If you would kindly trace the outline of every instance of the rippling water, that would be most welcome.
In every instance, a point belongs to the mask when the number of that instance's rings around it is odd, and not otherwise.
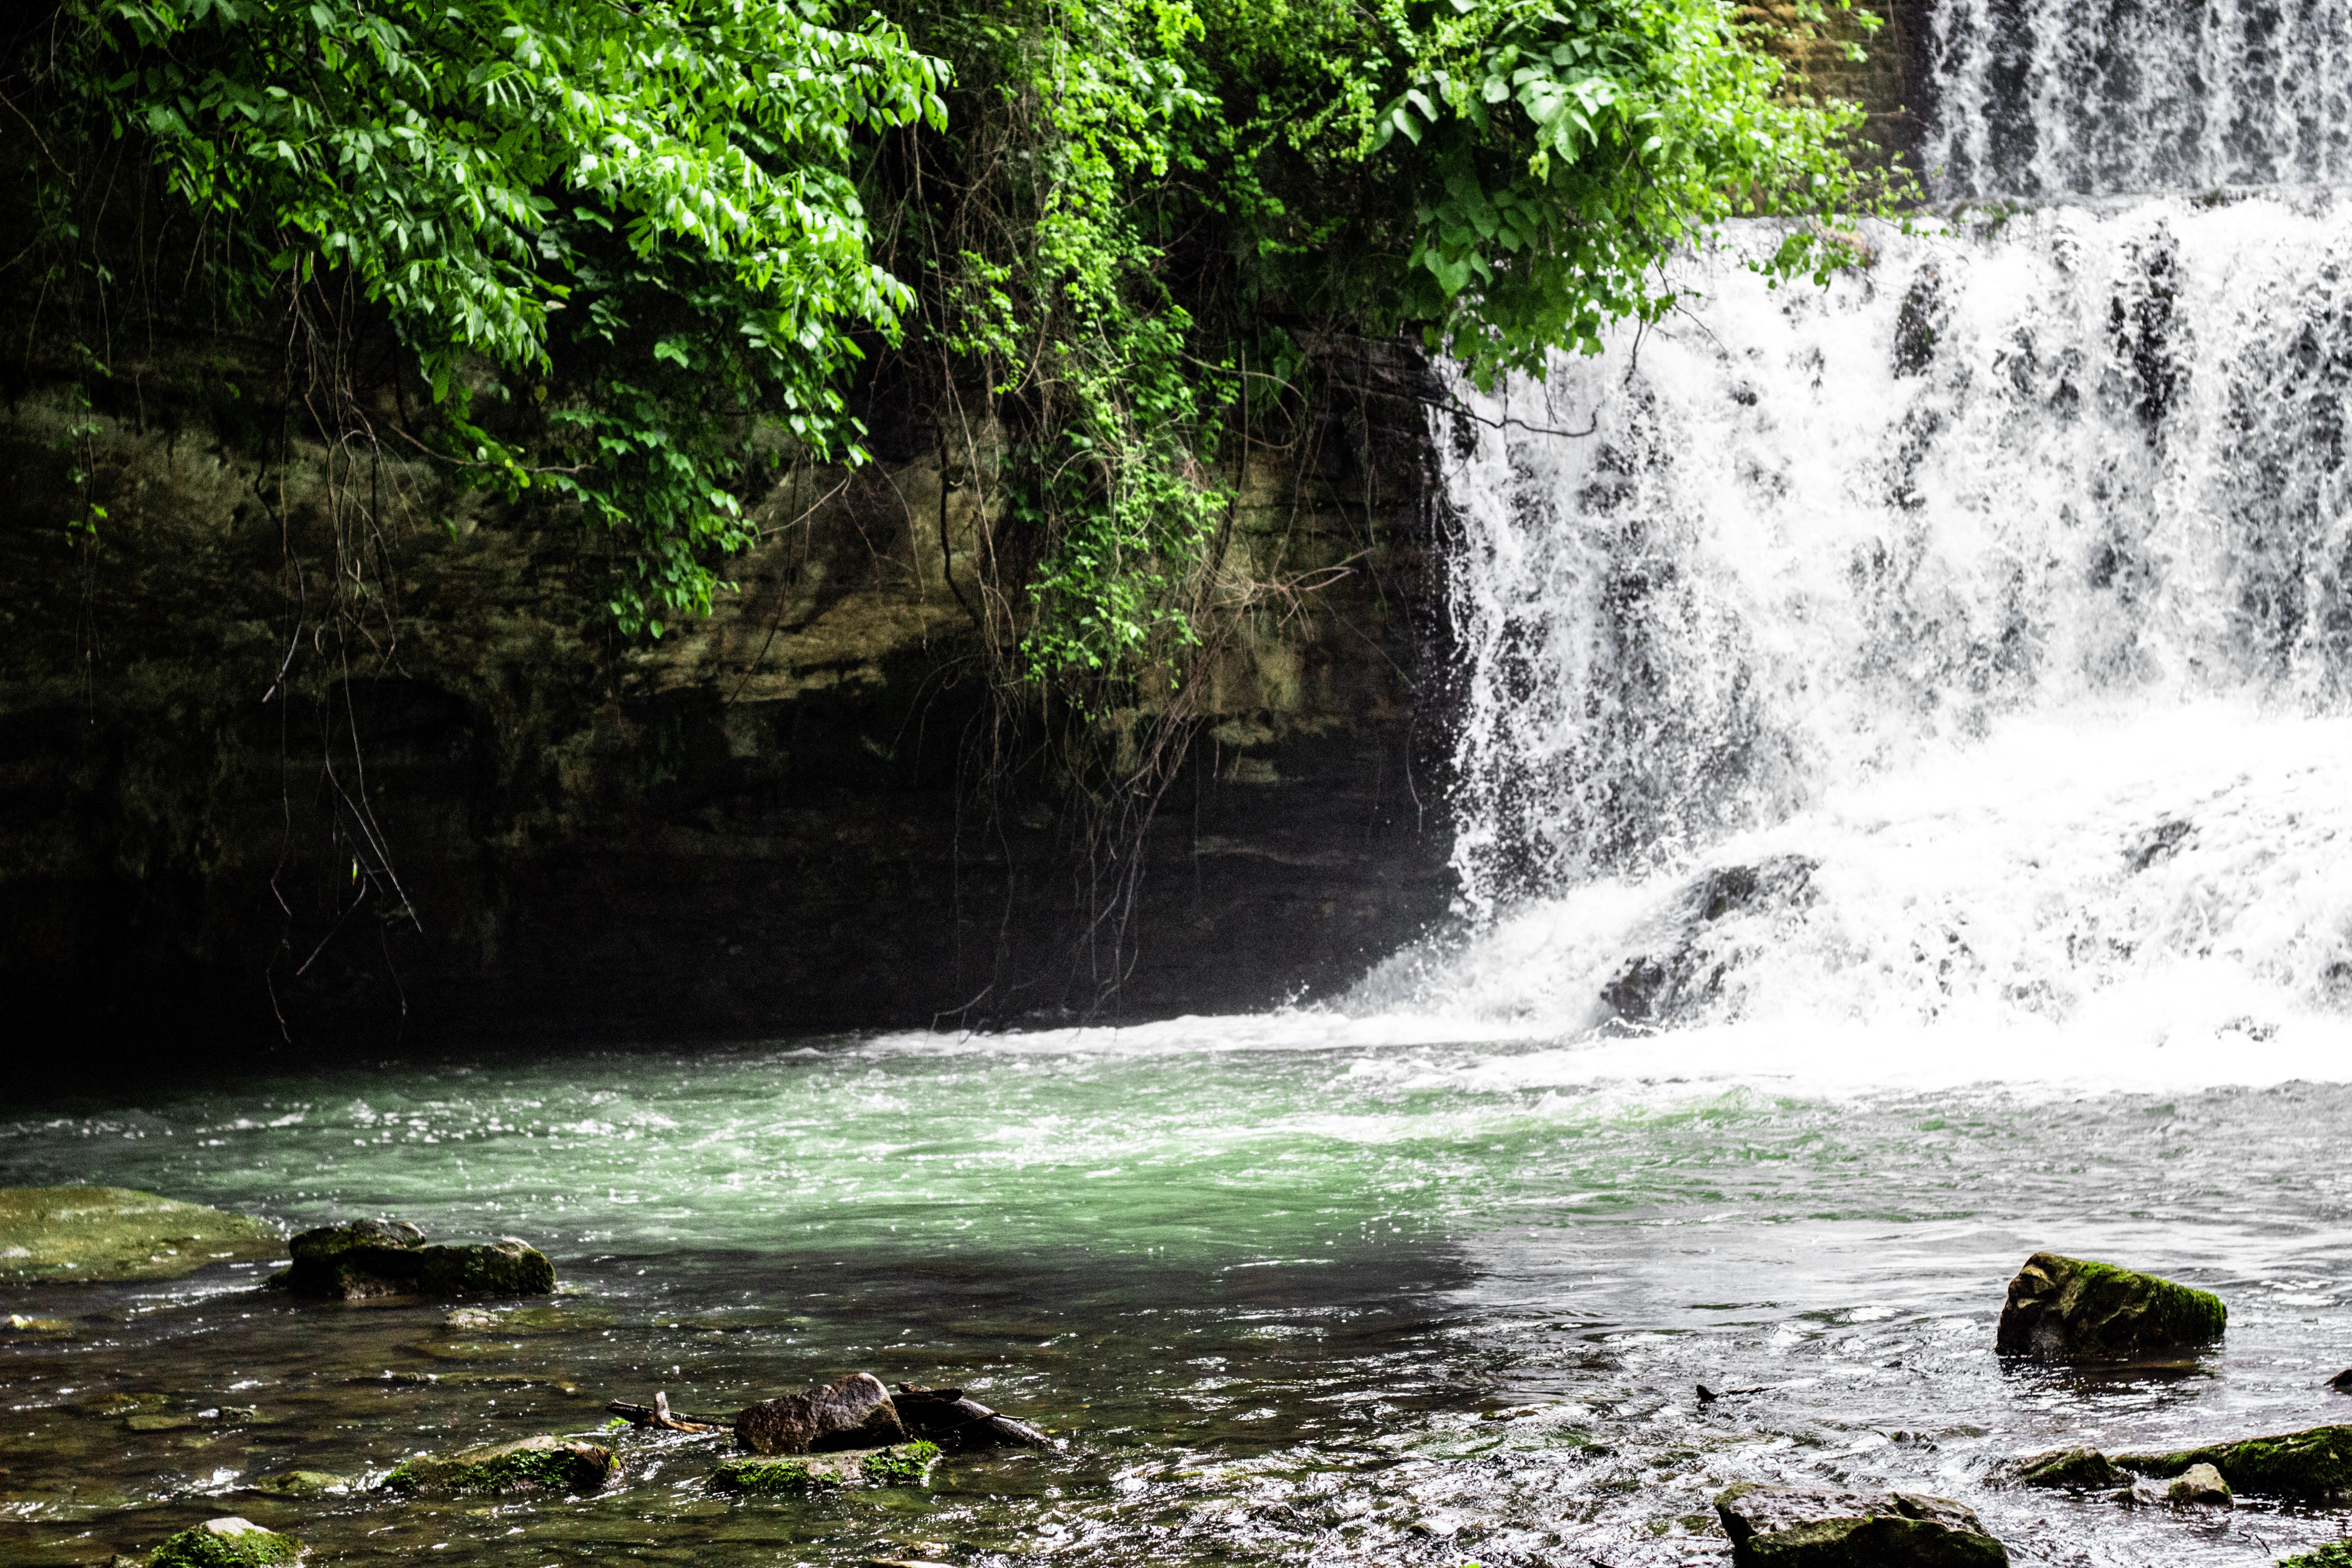
[[[2249,1504],[2220,1521],[1988,1488],[1995,1459],[2063,1439],[2113,1446],[2286,1427],[2352,1414],[2323,1380],[2352,1358],[2352,1184],[2338,1153],[2352,1092],[2303,1078],[2228,1089],[2235,1060],[2149,1047],[2148,1092],[2093,1094],[2030,1083],[1892,1089],[1867,1051],[1736,1061],[1704,1030],[1644,1041],[1454,1040],[1432,1019],[1298,1015],[956,1042],[903,1037],[704,1053],[381,1067],[18,1119],[0,1131],[5,1181],[140,1185],[302,1225],[389,1211],[447,1237],[520,1232],[556,1258],[566,1293],[486,1329],[452,1327],[437,1307],[289,1304],[238,1269],[169,1285],[14,1290],[10,1310],[76,1320],[75,1337],[0,1350],[0,1558],[89,1563],[224,1510],[297,1531],[342,1562],[404,1560],[445,1545],[456,1561],[537,1565],[593,1558],[832,1564],[917,1554],[961,1563],[1683,1563],[1724,1560],[1706,1500],[1743,1477],[1899,1483],[1968,1500],[2028,1563],[2248,1564],[2343,1532],[2346,1518]],[[610,1395],[719,1409],[857,1366],[893,1380],[957,1383],[1055,1431],[1050,1454],[952,1459],[928,1493],[728,1502],[700,1492],[717,1442],[625,1436],[625,1480],[594,1501],[455,1506],[359,1496],[296,1503],[236,1495],[242,1479],[293,1466],[365,1476],[415,1450],[596,1426]],[[2187,1369],[2111,1375],[2004,1369],[1990,1348],[2006,1277],[2037,1247],[2128,1260],[2221,1291],[2232,1310],[2227,1345]],[[260,1408],[269,1423],[238,1431],[138,1434],[72,1405],[114,1389]],[[1901,1047],[1968,1054],[1959,1032]],[[1748,1391],[1702,1405],[1695,1384]]]

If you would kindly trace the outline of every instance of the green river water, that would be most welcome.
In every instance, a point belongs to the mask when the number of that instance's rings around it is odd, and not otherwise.
[[[446,1240],[521,1234],[555,1258],[563,1289],[552,1301],[500,1306],[495,1328],[450,1323],[446,1306],[299,1304],[257,1288],[265,1268],[222,1268],[170,1284],[10,1289],[8,1311],[70,1320],[73,1331],[0,1346],[0,1562],[94,1564],[225,1511],[298,1533],[328,1563],[1065,1563],[1660,1564],[1727,1561],[1707,1500],[1740,1478],[1895,1484],[1967,1500],[2024,1563],[2252,1564],[2347,1531],[2344,1516],[2252,1504],[2211,1518],[1991,1488],[1994,1461],[2063,1439],[2106,1446],[2281,1429],[2352,1414],[2323,1380],[2352,1359],[2352,1185],[2337,1156],[2352,1089],[2310,1083],[2126,1092],[1800,1081],[1534,1042],[1435,1043],[1364,1021],[1310,1014],[976,1040],[850,1037],[729,1049],[399,1063],[223,1083],[117,1105],[88,1100],[17,1108],[0,1125],[0,1182],[126,1184],[262,1215],[289,1227],[389,1213]],[[296,1502],[241,1491],[256,1477],[297,1467],[367,1479],[414,1452],[599,1426],[612,1396],[717,1411],[856,1368],[895,1381],[957,1384],[1053,1432],[1050,1451],[950,1458],[928,1489],[730,1501],[701,1488],[725,1439],[622,1434],[623,1481],[592,1500],[439,1503],[359,1491]],[[2005,1279],[2038,1247],[2131,1260],[2224,1293],[2232,1311],[2226,1346],[2189,1367],[2102,1375],[2003,1368],[1990,1346]],[[151,1394],[153,1410],[256,1407],[258,1422],[144,1433],[77,1407],[112,1391]]]

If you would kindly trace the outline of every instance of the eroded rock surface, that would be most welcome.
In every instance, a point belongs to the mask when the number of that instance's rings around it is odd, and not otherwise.
[[[0,1281],[113,1281],[177,1278],[215,1262],[263,1260],[284,1256],[286,1245],[276,1230],[261,1221],[136,1190],[105,1186],[0,1188]]]
[[[2218,1297],[2153,1276],[2105,1264],[2041,1252],[2033,1255],[2011,1281],[1996,1334],[1999,1352],[2053,1362],[2124,1360],[2152,1353],[2193,1349],[2222,1336],[2227,1310]]]
[[[856,1373],[835,1383],[755,1404],[737,1415],[734,1429],[740,1447],[755,1455],[779,1455],[819,1451],[886,1447],[907,1440],[908,1434],[887,1388],[870,1373]]]
[[[2009,1563],[2005,1547],[1983,1530],[1972,1510],[1957,1502],[1918,1494],[1744,1484],[1727,1489],[1715,1502],[1718,1517],[1734,1547],[1733,1561],[1742,1568],[1990,1568]]]

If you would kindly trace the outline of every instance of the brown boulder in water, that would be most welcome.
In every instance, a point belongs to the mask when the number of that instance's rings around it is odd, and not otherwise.
[[[870,1373],[855,1373],[833,1384],[761,1402],[739,1413],[734,1428],[739,1446],[751,1453],[766,1455],[887,1447],[907,1441],[908,1433],[886,1387]]]

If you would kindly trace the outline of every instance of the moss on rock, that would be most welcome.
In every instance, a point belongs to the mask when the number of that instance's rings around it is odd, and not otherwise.
[[[2159,1479],[2178,1478],[2200,1463],[2212,1466],[2234,1491],[2317,1500],[2352,1492],[2352,1426],[2330,1426],[2174,1452],[2117,1455],[2115,1462],[2124,1468]]]
[[[936,1444],[920,1439],[866,1455],[860,1468],[862,1476],[868,1483],[878,1486],[919,1486],[925,1484],[941,1452]]]
[[[837,1489],[845,1483],[844,1460],[853,1456],[829,1455],[775,1458],[740,1457],[724,1459],[706,1482],[712,1489],[751,1495],[786,1495],[817,1489]]]
[[[2322,1546],[2313,1552],[2281,1560],[2275,1568],[2352,1568],[2352,1541]]]
[[[1970,1509],[1948,1500],[1895,1492],[1850,1492],[1821,1488],[1763,1486],[1745,1483],[1729,1488],[1715,1500],[1718,1519],[1733,1543],[1733,1562],[1740,1568],[2007,1568],[2006,1548],[1984,1531]]]
[[[939,1447],[925,1440],[881,1448],[797,1454],[788,1457],[736,1456],[724,1460],[706,1480],[711,1489],[751,1495],[784,1495],[856,1486],[888,1487],[925,1485],[940,1456]]]
[[[171,1537],[155,1549],[149,1560],[150,1568],[259,1568],[295,1562],[305,1552],[302,1543],[293,1538],[265,1530],[239,1517],[226,1517],[211,1521]]]
[[[274,1229],[258,1220],[131,1189],[102,1186],[0,1188],[0,1281],[110,1281],[171,1279],[219,1261],[254,1261],[284,1256],[285,1244]]]
[[[2042,1252],[2032,1255],[2011,1283],[1997,1331],[1997,1351],[2047,1361],[2111,1360],[2205,1344],[2223,1335],[2227,1308],[2214,1294],[2111,1265]]]
[[[420,1455],[403,1461],[385,1479],[384,1487],[394,1491],[428,1491],[471,1494],[502,1494],[539,1491],[590,1494],[600,1490],[617,1474],[617,1464],[610,1448],[581,1440],[541,1436],[507,1444],[476,1447],[447,1455]]]
[[[2082,1446],[2021,1458],[2008,1467],[2010,1478],[2020,1484],[2053,1488],[2089,1488],[2119,1486],[2125,1479],[2113,1463],[2101,1452]]]
[[[279,1279],[284,1287],[297,1295],[345,1300],[393,1295],[465,1296],[545,1295],[555,1289],[552,1263],[520,1238],[507,1237],[491,1244],[426,1245],[419,1228],[399,1221],[364,1220],[302,1232],[289,1244],[294,1265]]]

